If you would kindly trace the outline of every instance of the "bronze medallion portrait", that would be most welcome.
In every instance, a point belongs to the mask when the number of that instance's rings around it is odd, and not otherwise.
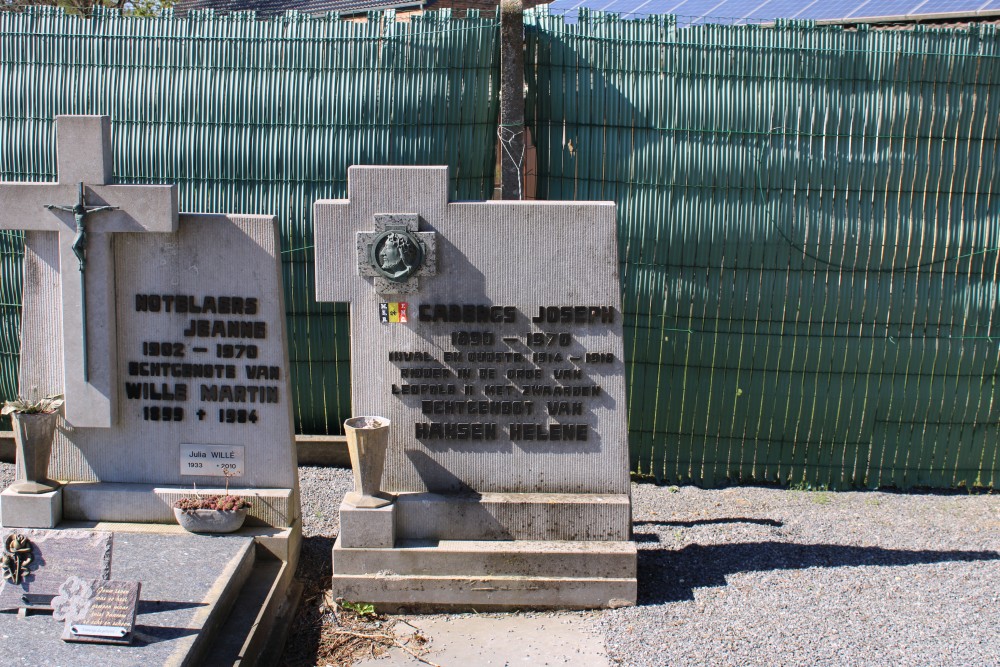
[[[388,279],[397,282],[404,282],[418,270],[423,265],[425,254],[424,243],[403,227],[389,227],[375,238],[369,246],[369,260],[371,265],[379,274]]]

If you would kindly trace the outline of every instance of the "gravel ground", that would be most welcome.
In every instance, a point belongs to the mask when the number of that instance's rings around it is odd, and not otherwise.
[[[704,665],[1000,665],[1000,495],[908,494],[877,492],[805,492],[749,487],[709,490],[633,484],[635,535],[639,546],[639,606],[629,609],[574,613],[591,620],[602,630],[611,663],[629,666]],[[349,470],[301,468],[305,535],[336,535],[336,507],[352,483]]]
[[[906,494],[875,492],[803,492],[751,487],[708,490],[633,484],[636,541],[639,546],[639,605],[633,608],[587,612],[558,612],[586,619],[602,631],[611,663],[629,666],[704,665],[1000,665],[1000,495]],[[350,470],[300,467],[305,538],[298,576],[316,583],[330,576],[330,549],[339,527],[337,507],[352,483]],[[13,476],[13,466],[0,463],[0,484],[8,485]],[[298,637],[298,650],[309,651],[309,638]]]

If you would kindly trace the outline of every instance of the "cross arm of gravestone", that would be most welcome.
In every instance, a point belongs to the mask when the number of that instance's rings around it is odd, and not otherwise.
[[[173,232],[177,230],[178,200],[176,185],[112,185],[111,120],[105,116],[59,116],[56,120],[58,177],[55,183],[0,182],[0,228],[57,234],[62,314],[62,380],[66,421],[76,427],[108,427],[115,421],[117,404],[117,336],[114,271],[111,236],[124,232]],[[31,285],[25,285],[24,308],[28,308],[34,293]],[[33,371],[21,368],[22,388]],[[31,233],[25,238],[29,248],[35,242]],[[70,273],[71,267],[79,270],[79,278]],[[59,387],[48,387],[48,393],[56,393]]]

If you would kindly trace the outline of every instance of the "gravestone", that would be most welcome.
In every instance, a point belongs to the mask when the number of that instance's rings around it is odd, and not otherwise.
[[[25,244],[20,388],[33,394],[66,393],[65,417],[57,429],[48,477],[63,481],[62,516],[74,520],[176,524],[170,504],[196,486],[201,493],[221,492],[227,479],[233,492],[248,496],[252,506],[249,522],[284,528],[296,525],[298,513],[297,482],[288,375],[279,238],[275,220],[268,216],[176,213],[176,190],[171,186],[104,185],[112,172],[109,121],[106,117],[59,117],[57,121],[59,184],[0,183],[0,228],[26,229]],[[71,245],[79,238],[76,215],[53,207],[82,199],[87,209],[108,205],[117,209],[89,212],[86,217],[86,338],[82,334],[81,305],[79,260]],[[7,490],[0,499],[0,518],[5,526],[29,525],[34,516],[20,507],[31,500]],[[85,364],[80,344],[90,344]],[[104,402],[89,401],[95,392]],[[148,188],[152,201],[141,199]]]
[[[99,664],[110,649],[90,642],[128,642],[132,637],[133,590],[112,589],[124,582],[140,583],[143,596],[135,623],[134,664],[192,664],[216,653],[239,653],[242,643],[260,648],[280,622],[291,593],[301,535],[278,226],[272,215],[178,214],[174,186],[109,185],[113,169],[109,119],[98,117],[59,117],[56,124],[59,183],[53,184],[0,183],[0,229],[26,229],[19,380],[21,392],[33,397],[65,393],[65,411],[58,423],[47,475],[63,485],[51,494],[22,494],[7,488],[0,496],[0,523],[5,527],[53,527],[65,519],[114,529],[116,561],[124,565],[123,582],[92,587],[93,598],[70,594],[64,645],[52,628],[38,626],[16,643],[26,656],[37,649],[59,657],[60,664]],[[251,505],[245,526],[237,535],[208,538],[187,534],[177,524],[171,504],[196,490],[203,495],[228,492],[246,497]],[[59,586],[72,574],[89,581],[102,578],[93,573],[64,571]],[[88,606],[88,613],[77,619],[74,605]],[[143,605],[161,615],[143,617]],[[223,631],[231,643],[217,641]],[[228,614],[237,603],[242,613]],[[163,616],[177,611],[174,622]]]
[[[620,294],[614,205],[610,203],[516,202],[449,203],[446,167],[351,167],[347,199],[315,203],[317,301],[350,302],[353,414],[389,418],[392,427],[381,490],[398,496],[393,504],[375,509],[341,505],[341,532],[333,550],[333,585],[335,596],[375,603],[379,609],[493,609],[539,607],[578,608],[634,604],[636,596],[636,552],[631,527]]]

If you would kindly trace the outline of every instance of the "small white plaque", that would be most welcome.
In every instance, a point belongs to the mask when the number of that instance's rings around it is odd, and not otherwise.
[[[224,476],[238,477],[243,475],[244,467],[244,446],[194,445],[183,444],[181,448],[180,461],[180,475],[192,475],[226,477]]]

